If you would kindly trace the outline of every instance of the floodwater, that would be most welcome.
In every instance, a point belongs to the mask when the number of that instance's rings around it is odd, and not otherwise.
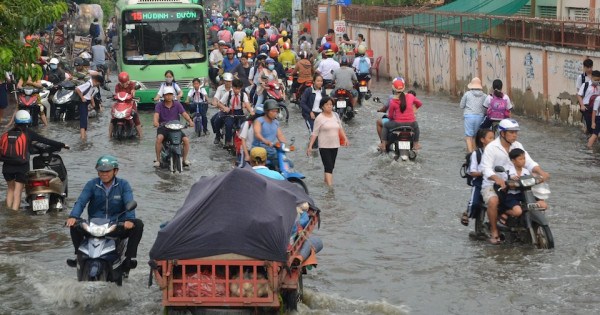
[[[305,298],[299,309],[300,314],[583,314],[599,313],[600,309],[599,268],[600,242],[595,231],[600,224],[594,186],[600,181],[598,151],[586,150],[581,130],[517,117],[522,127],[519,138],[531,155],[552,176],[549,182],[552,192],[547,213],[557,248],[551,250],[538,250],[526,245],[493,246],[468,237],[474,222],[467,228],[460,225],[459,218],[467,203],[469,188],[458,172],[465,155],[461,112],[456,102],[444,97],[429,96],[419,93],[424,105],[418,114],[423,148],[414,162],[398,162],[376,152],[375,120],[382,114],[376,112],[377,105],[369,102],[359,109],[359,115],[346,126],[351,147],[340,150],[334,176],[334,189],[328,189],[323,182],[322,164],[318,156],[307,157],[304,151],[308,141],[308,134],[297,107],[290,109],[290,122],[281,127],[287,137],[295,136],[297,151],[290,154],[298,171],[306,175],[310,193],[322,211],[322,228],[315,233],[323,239],[326,248],[318,255],[319,265],[304,278]],[[145,262],[161,223],[170,220],[183,201],[195,180],[202,176],[211,176],[230,170],[234,159],[212,144],[213,137],[191,137],[191,169],[177,176],[153,169],[155,131],[152,127],[152,112],[141,112],[146,137],[142,140],[119,143],[107,140],[108,112],[91,121],[88,141],[79,142],[77,123],[50,125],[42,134],[71,144],[72,150],[61,153],[69,172],[70,207],[86,182],[95,176],[94,163],[101,154],[118,156],[121,167],[118,175],[130,181],[139,205],[136,213],[146,224],[138,255],[140,263],[121,288],[109,283],[78,283],[75,270],[64,263],[74,255],[68,229],[62,227],[69,211],[37,217],[23,211],[15,212],[0,207],[0,314],[161,314],[161,293],[157,286],[147,287],[149,269]],[[389,88],[383,82],[375,85],[376,94],[384,99]],[[4,195],[6,187],[3,183],[0,193]]]

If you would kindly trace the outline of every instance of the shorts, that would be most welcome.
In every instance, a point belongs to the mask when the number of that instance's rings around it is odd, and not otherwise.
[[[169,133],[169,131],[166,127],[162,126],[157,128],[157,136],[159,135],[163,135],[163,137],[167,137]],[[187,137],[183,131],[181,131],[182,135],[182,139],[183,138]]]
[[[388,121],[389,123],[389,118],[385,117],[386,118],[382,118],[382,125],[385,125]]]
[[[515,194],[507,193],[504,201],[504,205],[507,210],[509,210],[513,208],[515,206],[520,205],[520,204],[522,200],[522,195],[521,193]]]
[[[8,87],[6,83],[1,83],[0,86],[0,109],[4,109],[7,108],[8,104],[8,91],[7,89]]]
[[[480,126],[483,121],[484,117],[483,115],[469,114],[465,114],[464,116],[463,114],[464,120],[464,122],[465,136],[470,137],[475,137]]]
[[[28,170],[29,172],[29,163],[23,164],[10,164],[4,163],[3,166],[2,171],[4,178],[7,182],[11,181],[15,181],[19,183],[26,183],[26,177],[25,175]]]
[[[332,174],[335,166],[336,157],[337,157],[338,148],[319,148],[319,150],[322,162],[324,166],[324,172]]]
[[[486,187],[482,187],[481,190],[481,194],[483,198],[483,200],[486,206],[488,205],[489,200],[493,197],[497,197],[497,194],[493,186],[488,186]]]

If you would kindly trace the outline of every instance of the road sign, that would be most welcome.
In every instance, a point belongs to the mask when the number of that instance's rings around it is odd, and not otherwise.
[[[351,4],[351,0],[337,0],[337,5],[346,6],[352,5]]]
[[[334,23],[334,29],[336,36],[340,36],[345,33],[347,32],[346,26],[346,22],[343,20],[335,20]]]

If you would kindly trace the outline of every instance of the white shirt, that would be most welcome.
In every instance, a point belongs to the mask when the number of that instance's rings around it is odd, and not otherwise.
[[[320,62],[318,67],[317,69],[321,74],[324,80],[331,80],[333,79],[333,75],[332,71],[334,71],[340,68],[340,67],[339,63],[332,58],[326,58]]]
[[[595,101],[594,99],[593,110],[596,111],[597,111],[597,112],[596,116],[600,116],[600,97],[596,97]]]
[[[77,88],[82,94],[84,98],[88,101],[90,101],[98,90],[93,86],[91,78],[90,80],[78,86],[77,87]]]
[[[493,175],[502,175],[494,172],[494,166],[502,166],[507,170],[513,165],[509,157],[508,153],[501,144],[501,140],[499,137],[487,145],[482,156],[481,165],[483,173],[483,179],[482,188],[493,186],[494,181],[488,179]],[[530,172],[538,165],[529,155],[525,150],[526,163],[524,168],[528,169]],[[524,150],[522,145],[517,140],[510,145],[509,151],[516,148],[519,148]]]
[[[327,42],[326,38],[328,34],[327,34],[323,36],[321,42],[321,46],[323,45]]]
[[[482,172],[481,162],[477,161],[477,151],[481,149],[477,148],[476,151],[473,151],[470,156],[470,163],[468,171],[469,173],[478,172]],[[482,158],[483,154],[483,152],[481,156]]]
[[[200,88],[197,95],[195,88],[194,90],[193,88],[191,89],[190,89],[187,96],[189,97],[192,102],[198,102],[196,103],[202,102],[206,102],[208,97],[208,96],[204,88]]]
[[[235,33],[234,31],[233,38],[235,47],[239,47],[243,38],[247,36],[246,35],[244,31],[236,31]]]
[[[511,110],[513,107],[513,106],[508,95],[507,94],[503,94],[503,99],[507,101],[507,110]],[[489,108],[489,105],[492,99],[492,95],[487,95],[486,99],[484,100],[483,107],[488,108]]]
[[[322,96],[321,90],[316,90],[313,87],[312,93],[316,94],[315,95],[315,99],[314,102],[312,106],[312,111],[314,112],[318,112],[318,113],[322,112],[321,108],[319,107]]]
[[[221,85],[220,85],[215,92],[214,96],[214,100],[215,98],[218,102],[222,97],[223,95],[228,93],[228,92],[233,89],[231,87],[228,91],[227,89],[226,91],[225,84]]]
[[[173,81],[171,86],[175,89],[175,93],[174,97],[178,97],[177,96],[181,90],[177,83]],[[161,85],[157,94],[161,97],[163,97],[164,92],[163,92],[165,87],[167,86],[165,81]]]
[[[223,61],[224,58],[222,54],[219,49],[214,49],[210,54],[209,58],[209,62],[210,62],[212,67],[215,68],[219,68],[219,67],[218,63],[222,61]]]
[[[591,77],[584,73],[582,74],[585,74],[584,78],[585,78],[582,82],[582,78],[581,74],[577,76],[576,81],[576,87],[578,91],[584,83],[587,82],[591,82]]]
[[[522,168],[521,174],[517,174],[517,172],[513,164],[509,169],[509,175],[508,173],[509,178],[513,178],[511,177],[516,176],[522,177],[521,176],[531,175],[531,172],[525,168]],[[519,194],[521,193],[520,190],[516,189],[509,189],[508,188],[507,193],[512,194]]]
[[[577,95],[582,96],[583,100],[583,104],[585,105],[589,104],[589,101],[592,95],[600,93],[599,87],[595,85],[594,85],[590,82],[586,91],[585,90],[585,95],[583,95],[585,86],[585,84],[582,84]]]
[[[246,139],[246,145],[249,152],[252,148],[252,144],[254,140],[254,131],[252,127],[251,126],[249,121],[245,121],[242,125],[240,130],[239,137],[239,138],[244,139]]]
[[[232,90],[231,94],[231,98],[230,100],[229,95],[231,93],[224,93],[220,99],[219,101],[226,106],[229,107],[233,105],[235,107],[232,109],[237,110],[242,109],[242,104],[246,102],[249,102],[248,95],[242,91],[238,95],[238,103],[234,105],[233,103],[236,95],[235,95]]]

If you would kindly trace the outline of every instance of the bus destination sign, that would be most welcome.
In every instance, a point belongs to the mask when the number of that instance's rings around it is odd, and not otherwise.
[[[179,11],[175,12],[166,10],[167,11],[132,11],[129,16],[130,17],[130,21],[135,22],[149,21],[164,20],[177,19],[175,20],[192,19],[197,19],[197,12],[192,10],[186,11]]]

